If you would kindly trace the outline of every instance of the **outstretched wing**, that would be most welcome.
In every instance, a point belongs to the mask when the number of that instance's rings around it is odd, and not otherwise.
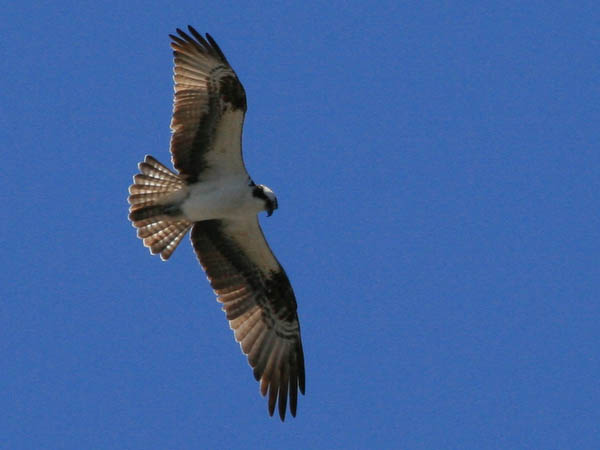
[[[173,134],[171,140],[171,149],[173,164],[183,177],[189,182],[231,174],[245,172],[241,151],[241,136],[246,107],[246,97],[244,89],[220,48],[208,33],[205,38],[192,27],[188,26],[190,35],[177,28],[178,36],[170,35],[174,52],[174,106],[171,127]]]
[[[191,239],[196,253],[217,296],[217,300],[221,302],[235,336],[254,371],[255,379],[259,381],[262,395],[269,393],[268,403],[269,413],[273,414],[277,400],[281,421],[285,418],[288,395],[291,415],[296,416],[298,389],[304,394],[305,386],[304,360],[295,297],[287,276],[271,251],[260,228],[257,217],[245,219],[210,220],[195,223],[192,230]]]

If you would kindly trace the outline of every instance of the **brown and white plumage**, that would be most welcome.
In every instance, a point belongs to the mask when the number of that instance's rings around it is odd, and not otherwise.
[[[223,53],[210,35],[202,36],[189,26],[189,34],[177,28],[177,36],[171,34],[175,65],[174,72],[175,89],[171,147],[172,160],[178,175],[149,155],[139,166],[141,173],[134,176],[134,184],[129,188],[130,218],[145,246],[165,260],[169,258],[186,232],[191,228],[191,241],[198,258],[225,312],[230,325],[260,384],[261,393],[268,396],[268,409],[272,416],[277,403],[280,417],[284,421],[288,399],[291,415],[296,415],[298,389],[304,395],[305,385],[304,360],[294,293],[287,276],[266,242],[258,221],[257,212],[266,211],[270,214],[278,207],[275,195],[265,186],[255,184],[247,173],[242,159],[241,138],[246,105],[245,91]]]
[[[288,392],[292,416],[296,411],[298,387],[304,394],[304,361],[294,293],[285,273],[266,244],[258,221],[255,217],[242,220],[214,220],[199,222],[194,225],[191,236],[195,251],[226,314],[235,336],[253,369],[256,380],[261,382],[261,394],[269,393],[269,413],[273,413],[276,400],[279,399],[279,414],[284,419]]]
[[[216,42],[207,34],[205,39],[191,27],[188,28],[194,39],[182,30],[176,29],[180,36],[170,35],[173,40],[171,44],[174,51],[174,78],[175,84],[174,109],[171,127],[173,134],[171,140],[172,161],[176,169],[188,180],[195,181],[200,173],[205,171],[214,172],[213,176],[218,176],[224,173],[246,173],[241,153],[241,138],[244,116],[247,108],[245,91]]]

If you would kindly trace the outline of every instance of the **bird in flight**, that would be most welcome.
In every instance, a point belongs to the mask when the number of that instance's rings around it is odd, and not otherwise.
[[[134,182],[129,188],[129,218],[145,246],[164,260],[169,258],[185,234],[191,229],[191,243],[233,331],[236,340],[247,357],[263,396],[268,395],[268,414],[273,415],[277,403],[281,421],[285,420],[287,400],[292,416],[296,416],[298,389],[303,395],[305,390],[304,359],[295,296],[287,276],[265,240],[256,215],[265,210],[269,217],[278,206],[275,194],[268,187],[255,183],[246,171],[242,156],[242,128],[247,107],[245,91],[237,76],[214,39],[208,33],[204,37],[189,25],[189,34],[177,28],[177,35],[170,35],[174,58],[174,101],[170,150],[175,173],[148,154],[139,165],[140,172],[133,177]]]

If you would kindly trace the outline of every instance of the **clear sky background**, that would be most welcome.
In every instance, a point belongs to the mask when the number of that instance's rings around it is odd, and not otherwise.
[[[2,10],[0,131],[1,167],[0,449],[381,448],[600,448],[600,201],[600,6],[594,1],[342,2],[212,2],[81,1],[7,2]],[[299,399],[297,418],[273,419],[186,238],[167,264],[148,254],[127,219],[127,190],[138,163],[148,153],[168,164],[172,94],[172,57],[167,34],[190,24],[214,36],[245,85],[249,106],[244,133],[245,162],[254,179],[275,189],[281,207],[271,218],[261,217],[265,234],[292,281],[298,301],[306,361],[306,396]]]

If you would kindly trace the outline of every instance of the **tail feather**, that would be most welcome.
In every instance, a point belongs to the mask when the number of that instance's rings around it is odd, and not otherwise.
[[[171,255],[193,223],[181,218],[177,205],[169,201],[173,194],[183,190],[186,186],[185,182],[178,176],[151,156],[147,155],[144,161],[139,164],[140,174],[134,175],[134,184],[130,186],[128,200],[130,204],[129,217],[134,227],[138,229],[137,235],[143,240],[144,244],[154,254],[160,253],[162,259],[167,260]]]
[[[186,221],[179,221],[170,223],[158,222],[158,224],[163,226],[163,227],[150,236],[144,238],[144,244],[149,247],[152,254],[160,253],[162,260],[167,260],[171,255],[179,243],[190,227],[190,223]]]
[[[141,173],[134,176],[134,184],[129,187],[129,203],[132,205],[149,205],[154,204],[166,194],[176,192],[185,187],[185,182],[176,174],[171,171],[151,156],[147,155],[144,161],[138,165]]]

